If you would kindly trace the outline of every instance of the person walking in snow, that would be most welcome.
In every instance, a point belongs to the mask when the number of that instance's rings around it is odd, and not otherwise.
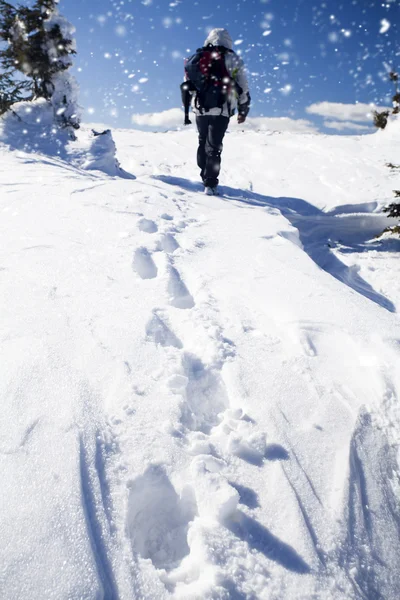
[[[185,110],[185,125],[190,124],[189,115],[189,109],[192,104],[199,136],[199,142],[197,154],[197,162],[205,189],[206,195],[218,195],[218,179],[221,163],[222,142],[228,126],[230,118],[238,110],[238,123],[244,123],[248,114],[251,100],[243,60],[232,50],[233,44],[228,30],[217,28],[211,31],[205,41],[203,48],[199,48],[194,55],[186,60],[185,69],[185,80],[181,85],[182,100]]]

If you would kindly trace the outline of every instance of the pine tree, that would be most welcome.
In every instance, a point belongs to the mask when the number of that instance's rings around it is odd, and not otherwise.
[[[32,9],[25,10],[21,16],[30,41],[25,50],[25,60],[22,64],[22,68],[25,74],[32,78],[34,82],[35,96],[50,100],[53,90],[52,76],[59,70],[70,67],[71,63],[65,66],[60,64],[60,55],[64,56],[74,52],[71,40],[64,40],[58,25],[49,26],[49,21],[53,18],[56,11],[56,0],[37,0]]]
[[[389,75],[390,80],[394,83],[395,89],[395,93],[393,97],[392,96],[393,108],[394,106],[392,113],[397,115],[400,111],[400,99],[399,80],[399,76],[396,72],[391,72]]]
[[[389,115],[389,111],[377,112],[379,111],[373,111],[373,116],[374,124],[377,128],[384,129],[386,127]]]
[[[26,94],[29,90],[29,83],[26,81],[19,81],[15,79],[14,71],[10,70],[5,72],[0,73],[0,116],[11,109],[12,105],[18,102],[29,99]]]
[[[388,217],[393,218],[400,218],[400,204],[398,203],[392,203],[383,209],[383,212],[388,213]]]
[[[374,125],[378,128],[385,129],[390,114],[400,114],[400,99],[399,80],[399,76],[397,72],[391,71],[389,74],[389,80],[392,81],[395,87],[395,92],[392,98],[393,107],[392,111],[385,111],[381,112],[375,111],[373,113],[373,117]]]
[[[17,9],[13,6],[4,0],[0,0],[0,40],[4,42],[8,42],[10,37],[10,33],[17,15]],[[1,57],[6,56],[3,49],[1,52]]]
[[[71,126],[79,129],[79,119],[75,81],[68,71],[72,65],[72,56],[76,54],[75,44],[72,36],[74,29],[58,12],[57,7],[59,0],[37,0],[24,20],[29,38],[29,45],[24,66],[25,73],[33,79],[35,96],[44,98],[52,102],[56,122],[63,126]]]
[[[7,46],[0,54],[0,59],[5,69],[16,69],[30,80],[34,99],[43,98],[51,102],[54,112],[55,122],[64,127],[79,129],[79,109],[77,99],[77,87],[74,79],[69,72],[72,62],[72,58],[76,53],[74,40],[72,35],[74,30],[70,23],[58,13],[58,0],[36,0],[31,8],[24,6],[14,7],[4,0],[0,0],[0,38],[7,42]]]
[[[387,214],[388,218],[400,218],[400,203],[394,202],[383,208],[383,212]],[[396,226],[386,228],[384,232],[394,233],[396,234],[400,234],[400,224]],[[400,190],[393,190],[395,197],[400,197]]]
[[[4,0],[0,0],[0,41],[5,42],[7,45],[0,50],[0,115],[5,113],[14,103],[31,98],[29,92],[31,86],[28,81],[17,77],[17,71],[19,68],[19,63],[18,56],[23,56],[23,48],[26,42],[26,37],[24,28],[21,21],[18,20],[17,13],[17,9]]]
[[[394,83],[395,89],[395,93],[392,98],[393,104],[393,109],[392,114],[400,114],[400,99],[399,80],[399,76],[396,72],[392,71],[389,75],[390,80]],[[386,213],[389,218],[400,218],[400,203],[396,202],[393,202],[384,208],[383,207],[383,212]],[[400,234],[400,224],[396,226],[385,230],[394,233]],[[396,198],[400,198],[400,190],[392,190]],[[395,165],[389,163],[388,166],[393,169],[399,168]]]

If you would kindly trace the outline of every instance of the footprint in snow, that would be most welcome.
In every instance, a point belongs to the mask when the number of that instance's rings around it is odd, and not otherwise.
[[[148,233],[154,233],[158,232],[158,227],[156,223],[149,219],[143,218],[139,220],[138,225],[139,230]]]
[[[157,268],[148,250],[144,247],[140,247],[134,252],[133,263],[132,265],[135,272],[143,279],[151,279],[156,277],[158,272]]]
[[[168,253],[172,253],[177,249],[180,247],[179,244],[176,239],[172,234],[168,233],[163,235],[160,241],[161,246],[164,252]]]
[[[182,343],[170,329],[166,323],[163,319],[157,312],[158,311],[153,311],[153,316],[149,321],[146,326],[146,334],[147,338],[164,347],[174,347],[180,349],[182,348]]]
[[[182,364],[184,371],[184,378],[185,384],[184,397],[185,401],[182,406],[181,421],[182,425],[192,431],[207,434],[219,423],[219,414],[226,409],[229,403],[228,398],[227,391],[219,372],[208,367],[196,356],[190,353],[185,352],[182,359]]]
[[[175,267],[170,266],[169,271],[168,292],[170,295],[170,303],[171,305],[181,309],[189,309],[193,308],[195,304],[193,298],[189,292],[179,273]]]
[[[226,453],[236,456],[254,466],[262,466],[267,453],[266,434],[255,427],[253,422],[241,408],[236,409],[228,408],[220,416],[220,423],[213,429],[212,434],[213,438],[219,441]]]
[[[318,355],[317,351],[312,335],[306,331],[302,331],[300,334],[300,340],[299,340],[304,353],[307,356],[314,357]]]
[[[142,558],[151,560],[155,568],[170,570],[178,566],[184,557],[188,555],[190,551],[187,540],[188,524],[194,519],[196,512],[196,506],[191,488],[184,488],[179,496],[176,492],[163,467],[159,465],[150,465],[144,474],[136,478],[130,485],[127,528],[130,536],[132,549],[135,554],[139,554]]]

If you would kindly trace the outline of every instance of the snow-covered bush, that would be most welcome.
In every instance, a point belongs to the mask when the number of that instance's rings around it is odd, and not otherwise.
[[[83,168],[89,170],[98,170],[106,173],[112,176],[117,176],[121,175],[121,168],[119,162],[116,157],[116,147],[110,130],[106,130],[102,132],[97,132],[93,130],[93,139],[89,150],[87,159],[83,165]]]

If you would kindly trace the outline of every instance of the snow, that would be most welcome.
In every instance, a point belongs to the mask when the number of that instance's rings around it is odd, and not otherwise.
[[[94,137],[89,130],[79,131],[76,143],[56,132],[53,139],[33,135],[35,118],[47,112],[36,105],[24,135],[17,118],[6,117],[0,136],[1,236],[1,360],[0,463],[2,482],[0,521],[0,595],[6,599],[93,598],[304,600],[398,599],[399,524],[400,352],[398,239],[374,239],[386,226],[396,224],[380,212],[398,186],[399,171],[385,165],[397,162],[400,120],[392,119],[385,131],[358,137],[233,129],[225,138],[221,198],[202,195],[195,163],[196,137],[193,130],[160,133],[120,130]],[[35,126],[48,133],[46,121]],[[114,141],[121,168],[116,168]]]
[[[119,163],[116,157],[116,148],[114,140],[113,141],[111,130],[107,130],[100,132],[93,130],[93,136],[87,154],[87,158],[82,166],[84,169],[102,171],[111,176],[120,175],[121,171]]]
[[[381,26],[379,32],[381,34],[388,33],[386,32],[390,29],[391,25],[390,21],[389,21],[386,19],[382,19],[380,23]]]

